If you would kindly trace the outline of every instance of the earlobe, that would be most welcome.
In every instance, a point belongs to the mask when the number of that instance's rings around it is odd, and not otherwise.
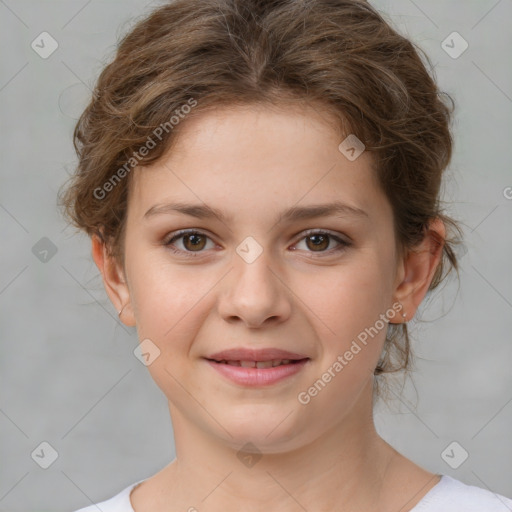
[[[442,256],[443,247],[446,233],[444,224],[440,218],[435,218],[430,222],[425,234],[424,238],[418,246],[410,249],[404,259],[403,266],[403,277],[401,281],[395,289],[395,300],[398,300],[403,306],[401,313],[405,313],[408,320],[412,319],[428,291],[429,287]]]
[[[114,307],[118,313],[121,320],[128,326],[136,326],[131,301],[130,292],[121,265],[108,253],[106,245],[97,235],[93,235],[91,240],[92,244],[92,256],[102,276],[104,287]]]

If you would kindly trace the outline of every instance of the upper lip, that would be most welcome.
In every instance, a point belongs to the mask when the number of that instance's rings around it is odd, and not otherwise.
[[[274,348],[255,349],[243,348],[234,348],[221,351],[211,355],[206,359],[211,359],[219,361],[225,360],[228,361],[259,361],[282,360],[286,359],[293,360],[299,360],[309,358],[307,355],[296,353]]]

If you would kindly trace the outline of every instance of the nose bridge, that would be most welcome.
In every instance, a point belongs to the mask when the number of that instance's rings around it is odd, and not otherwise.
[[[234,257],[235,270],[234,281],[234,291],[237,291],[248,302],[252,302],[256,306],[258,302],[267,303],[277,292],[275,284],[276,279],[271,269],[271,264],[270,249],[264,247],[252,237],[246,237],[239,245],[236,249],[236,254]]]
[[[274,286],[276,278],[273,274],[271,267],[270,251],[268,249],[264,250],[262,246],[259,251],[251,242],[243,242],[237,249],[237,253],[234,258],[235,268],[235,286],[240,289],[246,292],[253,290],[259,294],[270,293]]]

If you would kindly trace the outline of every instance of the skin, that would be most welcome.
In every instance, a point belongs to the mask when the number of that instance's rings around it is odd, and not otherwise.
[[[147,368],[167,397],[174,430],[176,459],[132,491],[131,502],[135,512],[174,510],[239,511],[242,502],[245,511],[277,510],[285,512],[337,510],[407,512],[438,482],[440,477],[421,468],[396,451],[376,433],[372,415],[373,372],[382,351],[387,329],[382,329],[306,406],[297,400],[298,393],[307,390],[350,346],[352,341],[398,301],[410,320],[424,297],[441,257],[441,246],[435,243],[434,232],[444,240],[445,230],[441,220],[435,219],[417,251],[400,256],[396,249],[391,205],[378,186],[368,151],[351,162],[337,149],[343,138],[323,114],[313,108],[246,106],[200,113],[183,121],[173,147],[156,164],[132,171],[128,204],[124,268],[111,258],[98,238],[92,238],[92,255],[102,275],[106,291],[126,326],[136,326],[139,340],[150,339],[161,353]],[[267,387],[251,388],[237,385],[214,371],[203,358],[218,350],[237,347],[275,347],[308,355],[312,360],[296,375]],[[335,200],[365,210],[366,216],[343,215],[276,223],[279,214],[292,206],[306,206]],[[170,202],[205,204],[232,216],[232,220],[201,219],[178,213],[142,217],[153,205]],[[195,258],[176,254],[164,245],[178,229],[196,228],[207,236],[199,238],[199,250],[185,236],[173,242],[177,250],[196,254]],[[255,239],[263,251],[250,265],[235,250],[248,235]],[[331,237],[319,249],[304,232],[309,229],[331,233],[353,243],[335,252],[339,244]],[[262,456],[252,467],[245,466],[236,455],[249,440]],[[390,323],[404,322],[400,313]]]

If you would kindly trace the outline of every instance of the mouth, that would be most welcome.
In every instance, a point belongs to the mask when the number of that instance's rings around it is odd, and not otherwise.
[[[296,359],[278,359],[257,361],[251,360],[223,360],[209,359],[207,358],[208,361],[215,363],[247,368],[253,368],[264,369],[276,367],[286,365],[290,365],[297,364],[302,362],[306,362],[310,358]]]
[[[252,360],[219,360],[208,358],[204,358],[208,365],[224,378],[233,383],[239,386],[246,387],[263,387],[272,385],[282,381],[291,379],[293,375],[298,375],[308,364],[312,359],[306,358],[291,360],[292,359]]]

